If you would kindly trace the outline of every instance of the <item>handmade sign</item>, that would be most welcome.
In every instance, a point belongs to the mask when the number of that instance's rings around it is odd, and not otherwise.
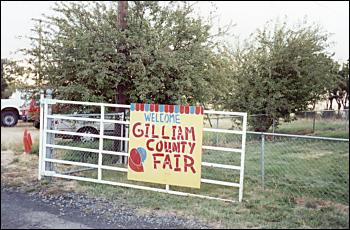
[[[189,187],[200,188],[201,170],[202,142],[203,120],[203,107],[199,106],[166,105],[150,104],[136,104],[132,103],[130,111],[129,144],[128,171],[128,179],[133,180],[173,185]]]

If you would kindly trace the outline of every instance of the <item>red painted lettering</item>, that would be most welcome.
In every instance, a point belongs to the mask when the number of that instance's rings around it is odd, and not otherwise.
[[[185,136],[186,140],[189,140],[189,134],[192,134],[192,140],[195,141],[195,134],[194,127],[189,127],[191,128],[185,127]]]
[[[188,144],[190,147],[190,154],[192,154],[194,150],[196,143],[193,143],[189,142]]]
[[[145,132],[145,138],[148,138],[149,136],[148,137],[149,129],[150,124],[145,124],[145,129],[146,127]]]
[[[180,150],[180,144],[178,141],[177,143],[173,142],[172,145],[172,152],[179,152]]]
[[[181,168],[179,166],[179,159],[181,155],[179,154],[175,154],[173,155],[176,160],[176,165],[175,163],[176,168],[175,166],[174,171],[179,172],[181,171]]]
[[[182,129],[179,125],[178,129],[178,133],[177,140],[184,140],[184,138],[182,134]]]
[[[158,152],[162,152],[163,148],[163,142],[161,141],[157,143],[156,146],[156,151]]]
[[[163,165],[163,169],[167,168],[166,167],[166,165],[168,165],[170,170],[171,168],[172,170],[172,167],[170,159],[170,155],[168,153],[165,157]]]
[[[176,127],[178,126],[172,126],[172,140],[176,140]]]
[[[166,136],[165,133],[165,128],[167,127],[163,126],[162,127],[162,139],[169,139],[169,136]]]
[[[157,164],[160,164],[161,162],[155,158],[158,157],[162,157],[165,155],[161,153],[155,153],[154,155],[153,153],[154,165],[154,169],[157,169]]]
[[[154,133],[155,131],[155,126],[153,123],[152,128],[152,138],[156,138],[155,139],[160,137]]]
[[[154,139],[149,139],[148,141],[147,139],[146,145],[148,150],[150,151],[154,151],[154,147],[153,149],[150,145],[151,142],[154,142]]]
[[[142,129],[137,127],[141,125],[141,122],[136,122],[138,123],[135,123],[132,130],[133,134],[135,137],[139,137],[143,136],[144,133]]]
[[[194,162],[193,158],[189,156],[185,155],[184,156],[184,171],[187,172],[187,168],[190,167],[190,168],[193,173],[197,173],[196,172],[193,166]]]

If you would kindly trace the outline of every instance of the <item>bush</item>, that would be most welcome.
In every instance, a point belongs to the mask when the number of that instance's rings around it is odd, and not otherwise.
[[[39,143],[38,142],[34,142],[32,146],[32,149],[30,153],[31,154],[39,155]]]

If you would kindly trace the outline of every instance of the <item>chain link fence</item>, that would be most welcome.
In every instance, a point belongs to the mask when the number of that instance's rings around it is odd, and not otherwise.
[[[335,138],[273,133],[253,132],[247,132],[245,166],[245,190],[254,190],[257,192],[261,189],[273,193],[280,194],[287,199],[313,199],[338,203],[348,205],[349,201],[349,138]],[[204,135],[203,143],[214,145],[218,144],[230,147],[238,146],[241,140],[236,136],[224,134],[213,134],[209,135]],[[206,117],[205,126],[209,127],[227,129],[234,129],[239,125],[235,118],[229,117]],[[218,163],[239,161],[238,157],[223,152],[219,153],[207,152],[203,152],[203,160],[209,159],[213,162]],[[335,128],[334,131],[340,131]]]
[[[255,133],[251,132],[248,136],[247,144],[246,171],[246,177],[251,178],[258,182],[263,189],[283,194],[288,197],[295,198],[299,197],[325,200],[339,203],[348,204],[349,200],[349,140],[345,139],[327,138],[313,138],[302,136],[285,136],[282,134],[277,134]]]

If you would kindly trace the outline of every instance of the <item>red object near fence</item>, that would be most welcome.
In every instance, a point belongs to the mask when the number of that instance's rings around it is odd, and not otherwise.
[[[23,137],[24,152],[26,153],[30,153],[32,149],[32,141],[31,136],[27,129],[25,129]]]

